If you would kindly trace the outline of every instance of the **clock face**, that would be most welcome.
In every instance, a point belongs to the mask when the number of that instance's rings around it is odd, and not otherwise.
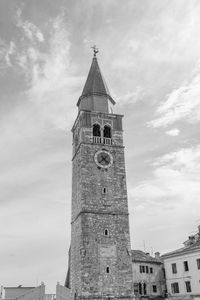
[[[107,168],[111,166],[113,162],[113,158],[111,154],[107,151],[103,150],[99,150],[101,151],[97,151],[94,158],[95,162],[99,167],[103,168]]]

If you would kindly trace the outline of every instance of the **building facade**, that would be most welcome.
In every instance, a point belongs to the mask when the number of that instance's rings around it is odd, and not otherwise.
[[[3,294],[1,298],[1,299],[10,300],[55,300],[55,296],[50,298],[51,297],[46,297],[45,292],[45,287],[44,283],[41,283],[41,285],[36,287],[25,287],[21,285],[20,285],[16,287],[2,287],[3,289]]]
[[[184,247],[169,253],[162,255],[162,260],[163,258],[165,268],[166,276],[167,288],[169,299],[196,299],[200,300],[200,225],[198,228],[198,233],[193,236],[190,236],[188,240],[184,243]]]
[[[70,298],[70,290],[67,288],[59,284],[59,282],[57,283],[56,288],[56,293],[54,294],[49,294],[45,293],[45,286],[43,282],[39,286],[35,287],[25,287],[21,285],[17,287],[3,287],[2,285],[2,291],[0,299],[5,300],[69,300]]]
[[[66,282],[66,286],[71,289],[71,294],[73,299],[132,299],[133,295],[132,269],[127,196],[122,121],[122,115],[113,114],[113,107],[115,102],[111,97],[100,70],[96,56],[97,51],[94,51],[94,55],[89,73],[81,96],[78,101],[77,105],[79,110],[77,118],[72,129],[73,137],[72,182],[72,206],[71,229],[71,241],[69,265],[69,269]]]
[[[155,257],[150,256],[149,253],[146,253],[140,250],[132,250],[132,263],[133,271],[134,293],[137,299],[165,299],[166,291],[166,285],[164,268],[163,263],[158,252],[155,255]]]

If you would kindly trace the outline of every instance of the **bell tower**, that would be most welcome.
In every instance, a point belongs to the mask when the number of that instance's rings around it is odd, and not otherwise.
[[[72,179],[72,202],[71,225],[71,243],[69,259],[69,267],[66,285],[71,288],[72,299],[133,299],[132,268],[128,210],[126,180],[123,138],[122,121],[123,115],[113,114],[113,108],[115,103],[110,94],[102,75],[96,56],[98,50],[94,46],[94,55],[87,79],[81,95],[77,103],[78,109],[78,115],[72,128],[73,138]]]

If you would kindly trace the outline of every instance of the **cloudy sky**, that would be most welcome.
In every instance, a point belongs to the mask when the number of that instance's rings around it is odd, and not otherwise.
[[[139,0],[111,0],[103,1],[99,0],[13,1],[0,0],[0,169],[0,236],[1,240],[0,255],[0,284],[7,286],[23,284],[33,286],[44,280],[48,292],[54,292],[57,280],[63,285],[67,269],[67,255],[70,239],[71,163],[71,128],[77,113],[76,103],[82,91],[91,62],[92,56],[91,46],[96,44],[99,48],[98,60],[110,91],[117,104],[114,112],[124,114],[124,129],[132,247],[151,252],[159,251],[162,253],[179,248],[188,235],[196,231],[197,226],[200,222],[200,135],[199,131],[200,113],[200,0]]]

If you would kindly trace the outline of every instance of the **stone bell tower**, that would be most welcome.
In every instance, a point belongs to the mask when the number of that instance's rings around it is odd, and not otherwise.
[[[69,259],[69,267],[66,285],[71,288],[72,299],[133,299],[132,269],[128,210],[126,180],[122,123],[122,115],[113,114],[113,107],[115,103],[111,96],[101,73],[96,56],[97,50],[94,46],[94,55],[90,69],[82,94],[79,99],[77,104],[79,111],[72,129],[73,137],[72,180],[72,205],[71,228],[71,243]]]

